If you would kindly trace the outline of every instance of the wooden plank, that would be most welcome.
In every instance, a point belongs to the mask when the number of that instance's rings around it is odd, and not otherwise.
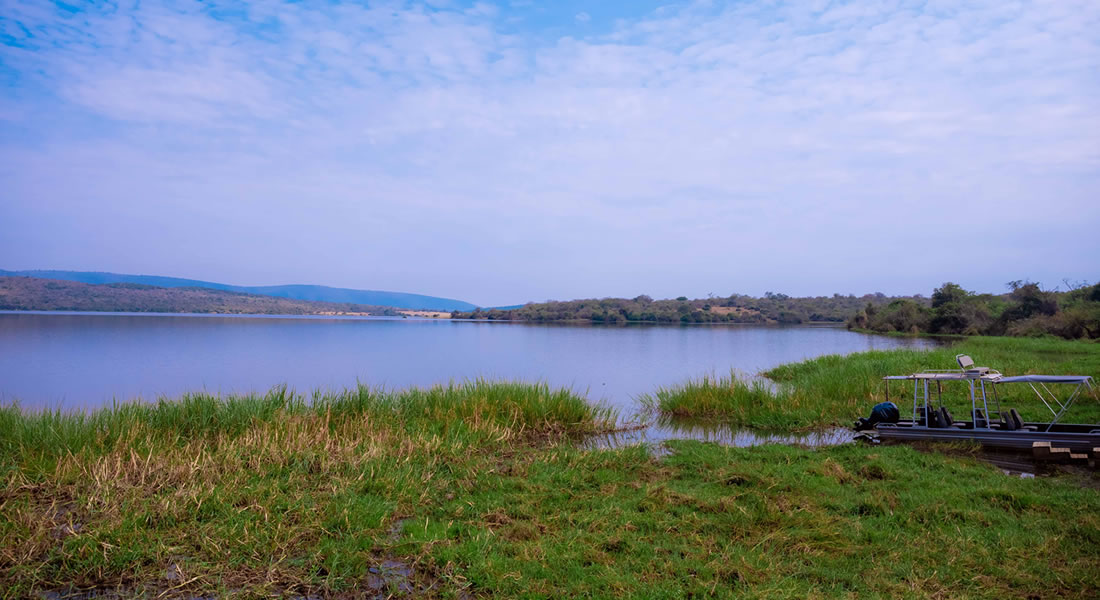
[[[1070,448],[1047,447],[1042,446],[1033,449],[1033,457],[1040,460],[1046,460],[1060,462],[1068,462],[1071,458],[1071,452]]]

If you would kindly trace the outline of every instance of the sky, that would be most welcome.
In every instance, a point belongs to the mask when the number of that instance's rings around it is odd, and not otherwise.
[[[441,295],[486,305],[607,296],[697,297],[773,291],[796,295],[929,293],[946,280],[980,291],[1003,292],[1009,280],[1030,279],[1049,288],[1100,277],[1100,1],[1018,1],[507,2],[162,2],[69,4],[2,0],[0,15],[0,268],[92,270],[185,277],[245,285],[304,283]]]

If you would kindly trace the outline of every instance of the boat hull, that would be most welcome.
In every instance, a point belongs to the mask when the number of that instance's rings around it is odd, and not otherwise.
[[[1043,431],[1041,425],[1035,431],[1027,430],[1005,431],[994,429],[954,428],[932,428],[904,423],[894,424],[880,424],[875,427],[878,437],[883,440],[904,441],[931,441],[944,442],[965,441],[976,442],[988,447],[1023,450],[1030,450],[1035,442],[1048,442],[1054,447],[1061,447],[1084,452],[1100,446],[1100,429],[1088,429],[1094,426],[1074,427],[1069,432],[1065,426],[1051,431]]]

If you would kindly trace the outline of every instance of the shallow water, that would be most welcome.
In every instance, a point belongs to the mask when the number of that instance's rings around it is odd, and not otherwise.
[[[743,325],[637,326],[545,325],[418,319],[283,317],[0,312],[0,402],[18,401],[25,408],[95,409],[116,400],[151,399],[202,390],[220,394],[262,392],[282,383],[302,392],[350,387],[360,383],[393,387],[421,386],[479,377],[541,381],[568,387],[615,408],[627,419],[638,411],[637,396],[709,373],[726,374],[732,369],[751,374],[785,363],[828,354],[932,345],[928,340],[867,335],[832,326],[747,326]]]
[[[615,433],[593,436],[586,439],[583,445],[587,448],[617,448],[641,443],[650,445],[659,450],[663,442],[671,440],[691,439],[735,447],[749,447],[770,444],[796,445],[811,448],[833,446],[853,442],[856,438],[856,433],[850,429],[836,427],[800,433],[781,433],[730,426],[717,422],[705,422],[674,419],[662,419],[653,422],[647,426],[634,428]]]

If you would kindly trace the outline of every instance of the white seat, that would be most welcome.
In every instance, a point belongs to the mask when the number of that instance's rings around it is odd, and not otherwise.
[[[973,359],[969,356],[964,354],[956,355],[956,360],[962,370],[968,373],[973,373],[984,374],[989,372],[991,368],[985,367],[975,367]]]

